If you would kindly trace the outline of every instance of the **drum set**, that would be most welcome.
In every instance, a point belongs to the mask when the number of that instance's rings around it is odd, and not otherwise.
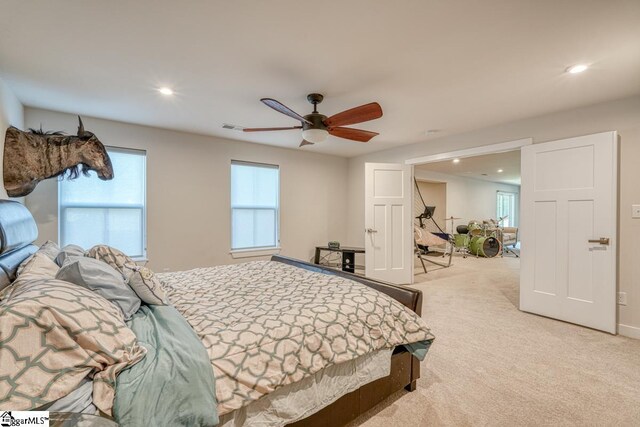
[[[453,234],[453,249],[462,253],[465,258],[469,254],[482,257],[492,258],[503,254],[503,230],[501,223],[507,218],[506,216],[495,220],[490,220],[481,222],[474,220],[470,221],[467,225],[459,225],[455,228],[457,233]],[[460,218],[451,217],[446,220],[451,220],[451,229],[453,229],[453,221]]]

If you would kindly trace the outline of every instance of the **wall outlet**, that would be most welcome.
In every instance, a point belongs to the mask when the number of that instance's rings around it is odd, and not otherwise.
[[[638,219],[639,217],[640,219],[640,205],[636,204],[632,205],[632,218]]]
[[[626,292],[618,292],[618,305],[627,305],[627,296]]]

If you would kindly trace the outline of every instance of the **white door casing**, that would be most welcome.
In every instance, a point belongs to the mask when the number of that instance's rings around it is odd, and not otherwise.
[[[365,236],[365,273],[367,277],[386,281],[397,284],[410,284],[413,279],[412,207],[412,166],[400,164],[365,163]]]
[[[520,309],[526,311],[616,334],[617,194],[617,132],[607,132],[597,134],[526,146],[521,149],[521,254]],[[609,238],[608,245],[597,242],[601,238]]]

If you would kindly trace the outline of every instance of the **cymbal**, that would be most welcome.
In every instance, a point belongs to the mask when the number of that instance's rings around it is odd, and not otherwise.
[[[454,220],[463,219],[459,217],[455,217],[451,216],[451,217],[446,218],[446,220]]]

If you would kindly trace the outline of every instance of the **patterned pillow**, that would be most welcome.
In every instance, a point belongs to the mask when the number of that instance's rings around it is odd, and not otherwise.
[[[112,304],[96,293],[73,284],[53,279],[25,281],[17,284],[10,297],[0,302],[0,406],[0,410],[30,410],[54,401],[68,394],[76,388],[88,374],[93,381],[93,398],[95,406],[107,414],[111,414],[115,392],[116,374],[142,360],[147,350],[138,344],[135,335],[124,323],[121,312]]]
[[[146,267],[138,266],[135,261],[119,250],[115,248],[105,245],[96,245],[87,252],[86,256],[100,260],[108,264],[121,273],[124,279],[135,292],[141,300],[148,304],[155,305],[167,305],[168,301],[159,281],[151,270]]]

